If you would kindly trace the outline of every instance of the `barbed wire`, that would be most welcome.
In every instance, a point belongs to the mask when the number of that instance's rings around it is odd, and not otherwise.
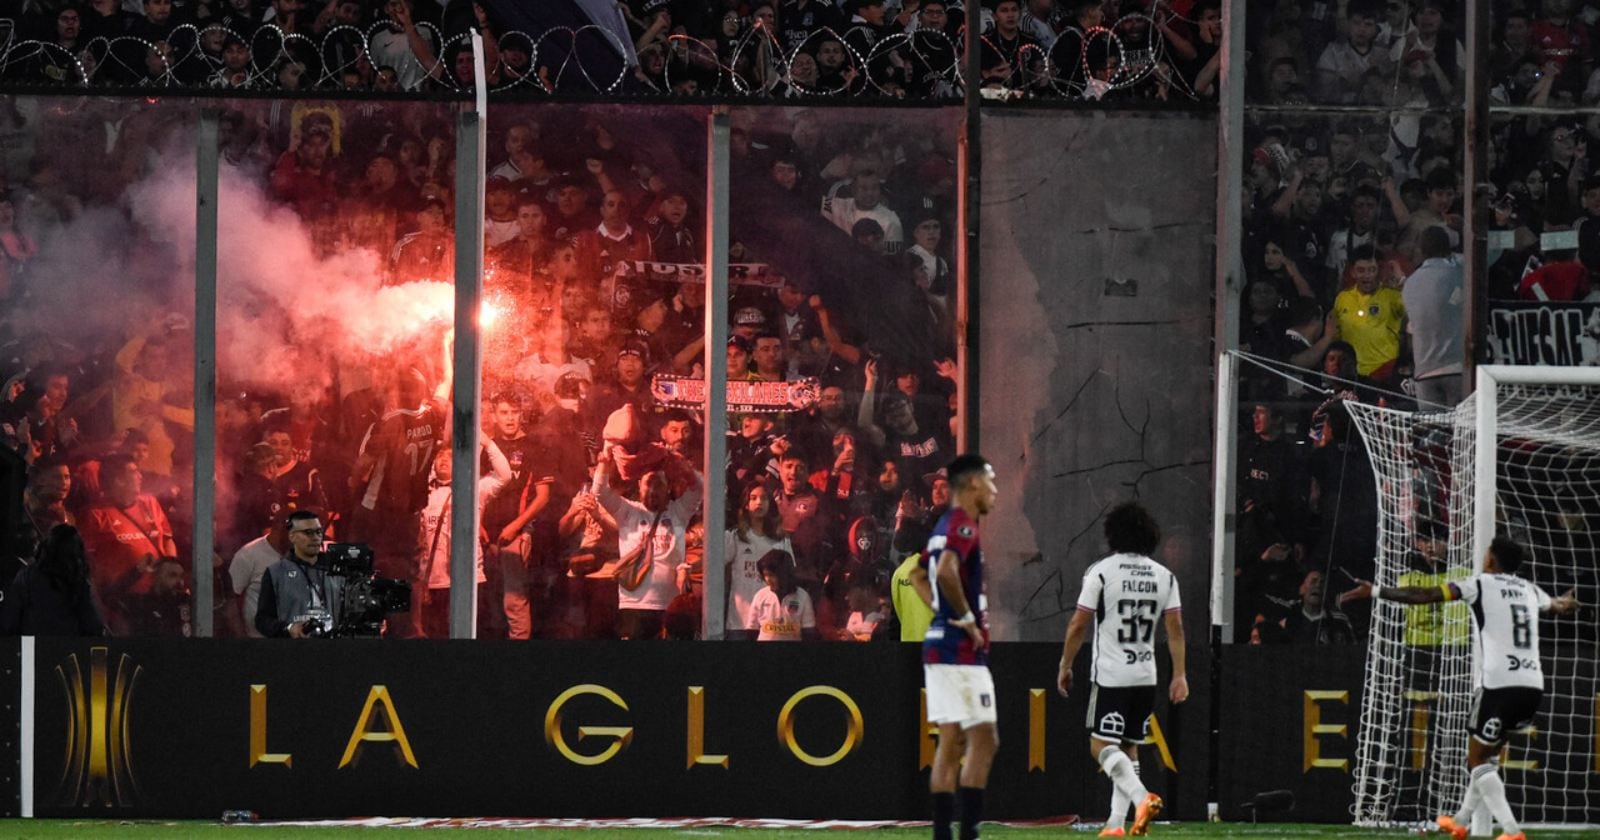
[[[766,21],[747,22],[733,38],[707,39],[679,33],[641,47],[639,64],[599,73],[582,60],[585,49],[595,47],[623,56],[631,47],[602,26],[555,27],[536,34],[513,31],[496,36],[493,67],[488,67],[491,91],[555,96],[565,92],[648,96],[652,94],[711,95],[761,99],[851,97],[939,100],[960,96],[965,86],[965,34],[925,28],[882,35],[867,27],[821,28],[785,49],[781,38]],[[404,41],[407,37],[385,20],[364,29],[340,24],[315,38],[266,23],[247,36],[220,23],[179,25],[158,42],[133,34],[94,37],[71,49],[49,40],[22,38],[16,21],[0,18],[0,82],[85,88],[122,87],[163,89],[318,90],[371,90],[382,66],[374,63],[374,39],[385,33]],[[1007,56],[991,30],[980,38],[1002,73],[986,73],[982,83],[1005,98],[1022,96],[1095,101],[1115,91],[1135,89],[1153,77],[1179,97],[1200,99],[1167,60],[1166,44],[1151,16],[1133,12],[1106,26],[1066,30],[1052,49],[1029,40]],[[470,47],[470,31],[446,38],[434,25],[421,21],[414,26],[432,56],[418,55],[406,41],[402,54],[392,48],[382,55],[407,66],[392,69],[411,78],[397,88],[459,94],[472,90],[471,74],[455,67],[452,58]],[[842,45],[842,64],[822,68],[819,47],[830,41]],[[1132,49],[1120,32],[1144,31],[1147,45]],[[1077,56],[1063,54],[1059,45],[1071,38],[1079,45]],[[226,54],[235,42],[249,50],[243,60]]]

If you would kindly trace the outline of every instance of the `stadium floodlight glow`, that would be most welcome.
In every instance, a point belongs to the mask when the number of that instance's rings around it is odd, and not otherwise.
[[[1600,699],[1600,670],[1594,613],[1600,582],[1595,560],[1600,543],[1600,367],[1531,367],[1479,366],[1476,392],[1454,409],[1437,412],[1406,412],[1355,403],[1347,404],[1365,442],[1378,486],[1378,549],[1373,582],[1383,586],[1440,584],[1481,572],[1488,545],[1498,532],[1522,543],[1530,553],[1519,574],[1555,596],[1573,589],[1583,607],[1576,616],[1543,618],[1540,632],[1546,692],[1532,731],[1513,738],[1500,760],[1508,798],[1524,825],[1589,825],[1600,823],[1600,745],[1596,738]],[[1373,604],[1355,770],[1354,822],[1363,826],[1414,825],[1457,810],[1466,784],[1467,725],[1473,704],[1472,620],[1465,604],[1408,606],[1386,601]]]

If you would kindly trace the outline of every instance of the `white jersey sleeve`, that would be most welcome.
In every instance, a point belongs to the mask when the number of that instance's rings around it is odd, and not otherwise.
[[[1146,556],[1119,553],[1094,564],[1085,578],[1084,592],[1079,599],[1079,608],[1095,612],[1091,676],[1095,684],[1108,687],[1151,686],[1157,682],[1154,652],[1156,632],[1163,614],[1180,608],[1174,574]]]
[[[1104,583],[1098,571],[1102,564],[1097,562],[1089,568],[1083,579],[1079,597],[1077,601],[1077,608],[1091,612],[1097,612],[1100,605],[1100,598]]]

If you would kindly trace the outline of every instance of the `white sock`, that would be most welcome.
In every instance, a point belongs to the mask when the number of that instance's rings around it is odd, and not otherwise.
[[[1105,828],[1124,827],[1131,803],[1120,787],[1113,781],[1110,811],[1105,824]],[[1138,761],[1133,761],[1132,766],[1136,776],[1140,775],[1140,767]]]
[[[1477,768],[1474,768],[1473,774],[1470,778],[1460,808],[1454,816],[1454,822],[1464,827],[1470,826],[1481,801],[1475,784]]]
[[[1503,782],[1492,764],[1480,765],[1489,769],[1482,774],[1474,773],[1475,778],[1474,785],[1478,788],[1479,796],[1486,804],[1503,833],[1514,835],[1520,833],[1520,828],[1506,798]]]
[[[1142,803],[1148,792],[1134,769],[1134,764],[1120,748],[1113,745],[1103,749],[1098,756],[1101,767],[1131,803]]]
[[[1113,781],[1110,810],[1109,815],[1105,823],[1105,828],[1119,828],[1124,826],[1130,803],[1118,785]]]
[[[1487,805],[1480,795],[1477,799],[1475,808],[1472,814],[1469,836],[1478,837],[1487,837],[1492,836],[1493,821]]]

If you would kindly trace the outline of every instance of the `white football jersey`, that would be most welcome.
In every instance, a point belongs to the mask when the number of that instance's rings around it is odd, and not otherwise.
[[[1108,687],[1148,686],[1156,684],[1157,675],[1154,654],[1155,630],[1165,614],[1182,608],[1175,576],[1164,566],[1142,555],[1114,554],[1092,565],[1085,574],[1076,609],[1092,612],[1095,618],[1090,678],[1095,684]]]
[[[1543,689],[1544,685],[1539,649],[1539,614],[1550,607],[1553,599],[1534,583],[1512,575],[1482,573],[1451,584],[1470,607],[1473,618],[1473,668],[1474,688],[1526,687]]]

